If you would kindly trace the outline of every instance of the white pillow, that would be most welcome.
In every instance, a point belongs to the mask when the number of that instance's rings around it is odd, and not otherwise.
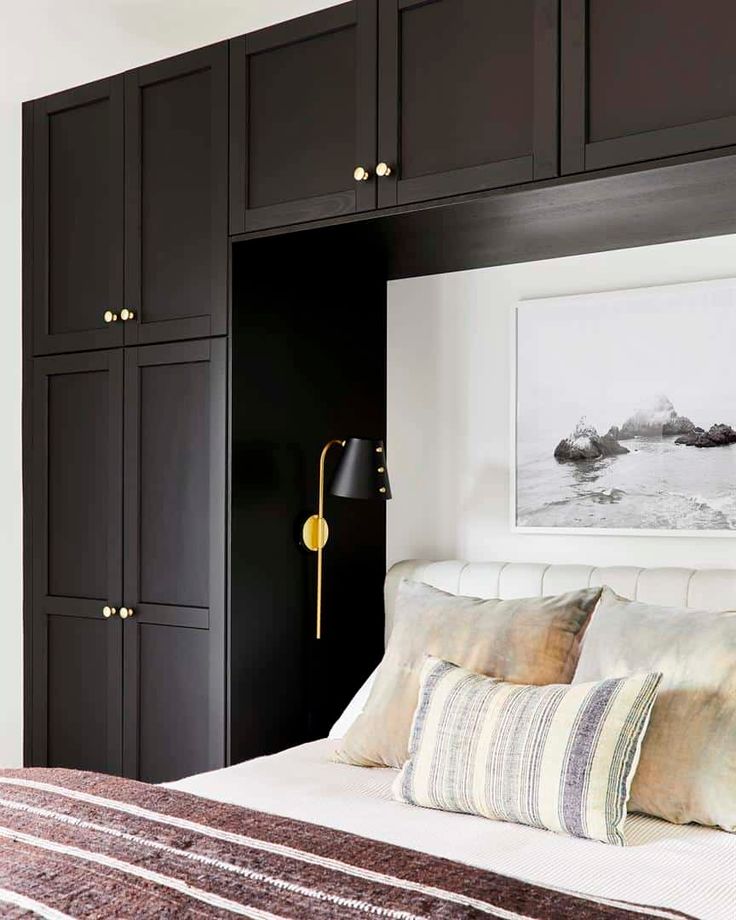
[[[333,739],[339,739],[343,738],[357,718],[362,713],[376,677],[378,669],[377,666],[364,683],[359,689],[341,715],[331,728],[328,738]]]

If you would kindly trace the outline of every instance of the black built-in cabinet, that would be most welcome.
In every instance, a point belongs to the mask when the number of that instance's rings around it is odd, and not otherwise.
[[[736,14],[730,0],[702,0],[695,15],[690,0],[620,0],[386,0],[356,0],[231,41],[231,170],[230,175],[231,233],[239,234],[479,192],[577,173],[736,145],[736,77],[730,45]]]
[[[356,0],[231,41],[231,233],[242,233],[556,176],[557,172],[558,0],[411,0]]]
[[[382,580],[385,569],[385,505],[327,499],[331,536],[325,552],[324,639],[314,640],[315,559],[298,544],[301,523],[314,509],[319,449],[328,438],[386,434],[386,280],[395,278],[735,231],[736,66],[730,45],[736,12],[728,0],[597,0],[356,0],[24,106],[24,405],[26,762],[103,770],[151,780],[170,779],[321,736],[380,656],[383,629]]]
[[[33,234],[34,354],[47,354],[220,335],[227,331],[227,237],[228,51],[225,43],[34,102]]]
[[[171,344],[58,355],[36,359],[34,385],[34,464],[32,477],[34,520],[33,650],[34,694],[33,758],[35,762],[116,772],[155,781],[219,766],[224,753],[224,606],[226,341],[219,338]],[[122,608],[133,612],[122,621]]]
[[[31,664],[28,762],[110,771],[157,782],[223,764],[226,746],[225,634],[227,486],[227,240],[228,48],[224,43],[33,103],[27,134],[27,192],[33,207],[25,222],[26,273],[33,278],[26,350],[30,355],[26,395],[32,402],[25,500],[31,507],[31,590],[26,636]]]

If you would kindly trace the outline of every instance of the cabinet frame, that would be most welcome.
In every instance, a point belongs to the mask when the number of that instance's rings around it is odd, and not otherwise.
[[[558,174],[558,40],[559,0],[534,0],[534,52],[535,64],[533,90],[534,121],[533,126],[533,151],[529,155],[432,174],[402,179],[400,126],[401,112],[400,74],[401,40],[400,18],[402,11],[434,3],[440,0],[379,0],[379,98],[378,159],[389,164],[392,174],[378,181],[378,207],[382,208],[469,193],[553,177]]]
[[[376,97],[377,75],[376,45],[377,39],[377,19],[376,0],[353,0],[234,39],[230,41],[230,231],[233,235],[375,209],[376,183],[373,174],[376,158],[377,101]],[[357,182],[346,176],[346,188],[342,191],[253,208],[249,207],[249,56],[347,28],[352,25],[356,30],[355,165],[364,165],[372,175],[368,181]]]
[[[563,175],[624,165],[724,147],[736,143],[736,115],[654,130],[592,142],[588,142],[588,0],[561,0],[561,171]]]

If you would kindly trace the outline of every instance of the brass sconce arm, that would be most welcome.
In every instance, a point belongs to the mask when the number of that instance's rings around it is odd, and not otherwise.
[[[317,597],[316,620],[316,638],[321,639],[322,562],[323,550],[329,536],[329,529],[323,514],[324,508],[324,470],[326,457],[331,447],[339,445],[344,448],[345,440],[334,439],[327,442],[321,452],[319,463],[319,480],[318,513],[309,517],[304,523],[302,531],[302,539],[305,546],[312,551],[317,551]]]

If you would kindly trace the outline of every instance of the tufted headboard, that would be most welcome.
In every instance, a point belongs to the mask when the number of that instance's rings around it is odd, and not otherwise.
[[[629,566],[596,567],[588,565],[490,562],[467,563],[455,560],[436,562],[410,560],[395,564],[387,573],[385,584],[386,618],[386,638],[390,633],[393,620],[394,603],[400,581],[403,577],[425,582],[450,593],[483,598],[509,598],[554,595],[594,585],[607,585],[624,597],[658,605],[718,610],[736,609],[736,569],[641,568]]]

